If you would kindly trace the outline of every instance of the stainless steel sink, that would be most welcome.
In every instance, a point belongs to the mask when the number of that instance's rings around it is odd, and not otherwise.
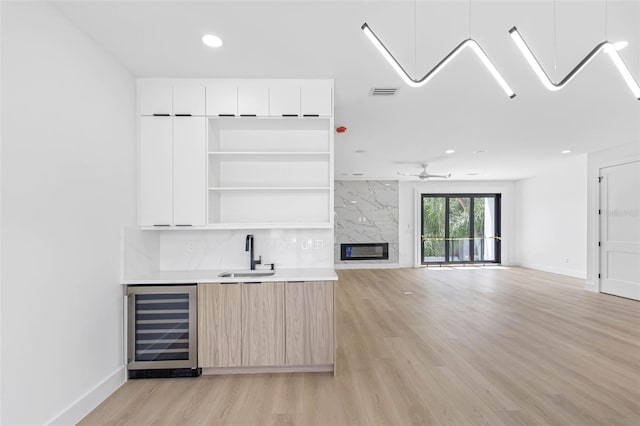
[[[239,272],[224,272],[218,275],[218,277],[240,278],[261,277],[273,276],[275,273],[275,271],[241,271]]]

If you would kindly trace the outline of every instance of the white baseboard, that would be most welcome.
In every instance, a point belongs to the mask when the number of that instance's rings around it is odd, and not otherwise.
[[[70,405],[50,421],[45,424],[50,425],[69,425],[76,424],[90,412],[94,409],[121,386],[126,382],[126,369],[123,365]]]
[[[568,276],[580,279],[587,279],[586,271],[582,271],[573,269],[565,268],[554,266],[535,264],[524,262],[517,265],[526,268],[533,269],[546,272]]]
[[[407,267],[396,263],[359,263],[357,264],[334,264],[334,269],[397,269]]]
[[[584,288],[585,290],[595,292],[599,292],[598,283],[596,282],[586,281]]]

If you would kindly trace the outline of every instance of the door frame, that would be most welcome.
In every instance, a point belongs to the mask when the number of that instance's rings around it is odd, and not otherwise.
[[[596,286],[595,291],[604,294],[610,294],[602,292],[602,280],[601,275],[603,271],[602,258],[602,248],[600,244],[602,240],[602,225],[601,223],[602,217],[600,213],[603,207],[602,204],[602,190],[601,181],[603,170],[609,168],[637,162],[640,162],[640,155],[633,155],[628,158],[623,160],[621,159],[605,161],[598,163],[596,170],[596,190],[595,199],[596,197],[597,210],[591,213],[595,215],[595,275],[594,279]],[[587,281],[586,289],[589,289],[589,284]]]
[[[502,216],[502,193],[489,193],[485,192],[473,193],[466,192],[462,193],[453,192],[449,193],[425,193],[416,191],[418,208],[418,213],[416,216],[416,266],[423,267],[449,265],[482,264],[492,264],[497,265],[501,264],[502,258],[501,230]],[[423,197],[436,197],[445,198],[445,238],[449,235],[449,220],[447,220],[449,208],[450,198],[470,198],[470,205],[473,209],[474,198],[490,197],[495,199],[496,204],[494,224],[496,240],[495,241],[495,261],[482,261],[478,262],[474,260],[449,262],[446,261],[449,257],[450,250],[448,242],[445,240],[445,262],[438,262],[424,263],[422,240],[422,227],[424,220]],[[470,234],[473,230],[474,226],[474,217],[472,213],[469,218]],[[470,257],[472,257],[473,245],[470,243]]]

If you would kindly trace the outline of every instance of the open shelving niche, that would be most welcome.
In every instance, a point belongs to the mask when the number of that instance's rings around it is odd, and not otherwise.
[[[333,226],[333,159],[332,118],[257,118],[213,117],[208,119],[207,228],[273,228],[329,228]]]

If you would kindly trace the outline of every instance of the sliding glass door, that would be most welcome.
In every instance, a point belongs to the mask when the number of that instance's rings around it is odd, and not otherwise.
[[[421,228],[422,254],[422,264],[465,263],[500,263],[500,194],[422,194],[422,224]]]

